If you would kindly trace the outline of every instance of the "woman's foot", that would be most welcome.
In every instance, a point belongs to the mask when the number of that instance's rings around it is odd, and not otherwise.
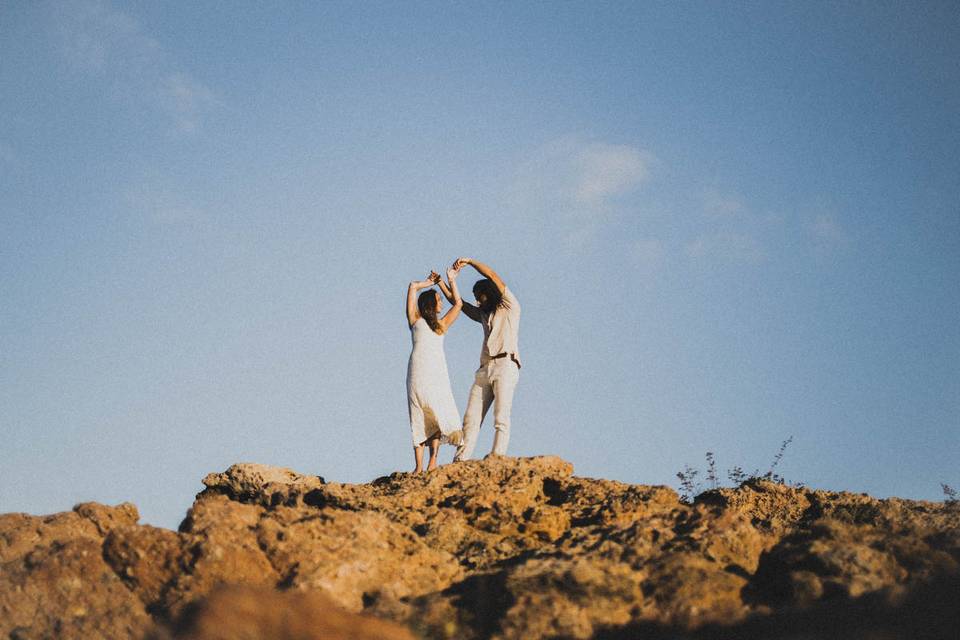
[[[415,474],[422,473],[423,470],[422,465],[423,461],[424,445],[423,444],[414,446],[415,462],[415,468],[413,472]]]
[[[439,432],[428,441],[429,447],[429,463],[427,469],[428,472],[434,470],[437,466],[438,456],[441,440],[441,436]]]

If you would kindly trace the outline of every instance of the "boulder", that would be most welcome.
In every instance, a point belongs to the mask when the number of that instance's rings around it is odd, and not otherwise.
[[[4,563],[0,569],[0,637],[23,640],[29,639],[56,638],[84,640],[88,638],[128,638],[140,636],[150,625],[150,619],[141,600],[130,591],[102,557],[100,541],[79,535],[74,539],[38,546],[20,558]]]
[[[0,515],[0,638],[51,638],[128,637],[140,635],[151,624],[144,603],[131,592],[102,557],[102,538],[115,529],[136,524],[139,515],[134,505],[126,503],[113,507],[95,503],[82,503],[71,511],[47,516],[33,516],[19,513]]]
[[[298,474],[290,469],[252,463],[239,463],[231,466],[224,472],[208,474],[202,481],[207,488],[198,498],[210,495],[224,495],[233,500],[241,502],[252,502],[267,506],[282,504],[296,504],[307,493],[323,485],[324,481],[323,477]]]
[[[82,503],[75,506],[72,511],[43,516],[35,516],[19,513],[0,514],[0,564],[22,556],[35,548],[78,538],[101,540],[113,527],[135,524],[139,519],[139,514],[134,504],[126,503],[113,507],[95,503]]]
[[[146,606],[148,611],[159,611],[167,589],[174,584],[187,565],[182,536],[170,530],[148,526],[128,526],[112,529],[103,542],[103,558],[113,570]]]
[[[209,595],[192,604],[168,627],[162,627],[153,631],[148,640],[394,640],[414,640],[414,636],[403,626],[368,616],[349,613],[340,608],[327,596],[319,592],[279,591],[263,588],[227,586],[218,588]]]
[[[305,516],[299,513],[287,513],[275,518],[264,518],[258,529],[258,542],[282,577],[284,587],[302,590],[321,590],[345,609],[359,612],[369,600],[386,595],[395,598],[415,596],[443,589],[462,576],[462,567],[451,554],[432,548],[410,529],[394,522],[379,512],[334,511]]]
[[[234,501],[222,494],[202,495],[190,509],[180,528],[180,569],[163,593],[159,608],[166,615],[175,615],[186,604],[209,593],[213,588],[223,584],[237,584],[276,587],[281,577],[260,547],[257,534],[259,523],[266,510],[258,505]]]

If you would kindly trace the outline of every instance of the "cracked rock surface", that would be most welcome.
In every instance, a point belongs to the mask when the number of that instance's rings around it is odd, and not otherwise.
[[[960,510],[954,505],[796,488],[760,481],[701,494],[693,505],[682,504],[672,488],[575,477],[570,463],[555,457],[499,458],[448,465],[426,475],[394,474],[363,484],[342,484],[280,468],[241,463],[209,476],[177,532],[139,524],[135,506],[86,503],[54,516],[0,515],[0,638],[274,638],[729,638],[955,638],[960,621]]]

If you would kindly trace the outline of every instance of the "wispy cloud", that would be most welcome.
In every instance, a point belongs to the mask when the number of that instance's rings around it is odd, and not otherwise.
[[[212,91],[184,70],[171,63],[158,40],[145,31],[137,19],[104,0],[74,0],[56,5],[54,11],[55,28],[65,60],[79,72],[104,78],[118,97],[145,102],[166,115],[177,130],[188,133],[198,131],[205,115],[219,103]]]
[[[704,210],[709,214],[719,216],[727,216],[744,212],[746,208],[744,201],[739,195],[729,193],[725,193],[714,189],[708,189],[704,195]]]
[[[130,209],[147,221],[160,226],[196,226],[204,222],[206,216],[202,208],[197,206],[181,193],[162,185],[162,180],[154,176],[127,190],[125,200]]]
[[[762,263],[767,257],[766,252],[754,236],[748,233],[723,231],[715,233],[700,235],[686,245],[686,252],[688,256],[696,260],[704,260],[717,261],[728,264],[744,264],[749,265]]]
[[[807,229],[814,242],[815,247],[819,250],[828,250],[836,248],[845,244],[848,242],[848,235],[844,228],[838,223],[832,215],[826,214],[819,214],[808,224]]]
[[[650,153],[634,146],[587,141],[575,136],[566,136],[541,147],[529,154],[515,173],[513,193],[520,206],[529,209],[549,210],[551,215],[589,217],[608,211],[618,197],[631,193],[648,180],[656,158]]]
[[[15,150],[4,142],[0,141],[0,164],[8,165],[12,165],[17,162],[19,157]]]
[[[162,95],[169,99],[168,106],[169,110],[174,117],[178,129],[187,132],[193,132],[199,128],[202,115],[212,106],[218,102],[212,91],[185,73],[177,72],[167,76],[164,81]]]
[[[135,19],[101,0],[75,0],[54,4],[56,27],[64,54],[68,62],[78,69],[91,72],[107,73],[119,70],[132,70],[149,64],[160,55],[160,47],[157,41],[144,33]]]
[[[595,143],[586,146],[577,152],[574,157],[576,186],[575,195],[577,201],[590,205],[605,204],[607,200],[632,190],[648,179],[651,165],[654,161],[652,154],[631,146]]]
[[[626,211],[630,203],[629,198],[651,179],[651,172],[657,161],[652,153],[635,146],[593,141],[572,135],[561,137],[528,153],[511,173],[510,203],[518,214],[542,220],[551,230],[559,235],[559,240],[566,249],[578,252],[592,246],[617,212]]]
[[[665,261],[666,252],[663,244],[659,239],[654,238],[645,237],[635,240],[632,246],[632,256],[634,261],[634,265],[639,275],[648,277],[652,276],[658,272]]]

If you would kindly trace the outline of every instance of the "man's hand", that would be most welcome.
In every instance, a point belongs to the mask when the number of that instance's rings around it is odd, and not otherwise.
[[[440,280],[440,275],[436,271],[432,270],[428,276],[427,280],[436,285]]]
[[[492,281],[502,295],[506,289],[506,285],[497,273],[490,267],[484,263],[474,259],[465,257],[461,257],[456,260],[453,266],[458,269],[465,265],[469,265],[475,269],[480,275]]]

